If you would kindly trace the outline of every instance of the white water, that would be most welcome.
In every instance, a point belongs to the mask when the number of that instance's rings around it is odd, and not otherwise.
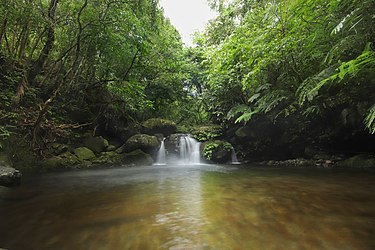
[[[240,162],[239,162],[235,151],[233,147],[231,153],[231,163],[234,164],[240,164]]]
[[[180,139],[179,149],[180,155],[180,160],[185,164],[199,164],[201,163],[200,156],[200,145],[201,143],[196,140],[188,135],[186,136],[181,136]]]
[[[166,138],[164,138],[161,143],[160,147],[158,151],[155,165],[166,165],[166,157],[165,142],[164,144],[165,139]]]

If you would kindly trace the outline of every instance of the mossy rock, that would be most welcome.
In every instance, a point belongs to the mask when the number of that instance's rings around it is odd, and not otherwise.
[[[342,167],[355,168],[375,168],[375,157],[371,155],[367,155],[361,154],[362,155],[357,155],[349,158],[345,160],[338,163],[338,165]]]
[[[76,166],[76,165],[81,163],[85,161],[81,160],[79,160],[79,158],[75,155],[69,152],[66,152],[62,154],[61,155],[52,157],[47,159],[41,163],[42,167],[46,168],[47,169],[68,168],[71,168]]]
[[[218,140],[213,141],[207,142],[203,144],[203,150],[202,154],[205,159],[216,163],[222,163],[229,162],[231,159],[231,152],[233,148],[233,147],[229,142]]]
[[[142,123],[144,133],[151,135],[158,134],[162,134],[165,136],[167,136],[176,132],[177,130],[176,124],[172,121],[158,118],[152,118]]]
[[[109,152],[114,151],[118,148],[117,147],[113,145],[109,145],[106,150],[107,151]]]
[[[90,149],[91,150],[95,153],[98,154],[106,150],[109,145],[108,141],[102,137],[101,136],[97,137],[94,137],[90,136],[84,140],[84,145],[85,147]]]
[[[129,153],[124,154],[124,163],[128,164],[137,165],[143,166],[152,165],[154,161],[150,155],[146,153],[141,150],[136,150]]]
[[[129,138],[123,146],[117,150],[115,151],[118,153],[126,152],[127,153],[131,152],[135,150],[139,149],[147,153],[154,153],[159,147],[159,141],[158,143],[157,137],[145,134],[138,134]]]
[[[52,143],[50,146],[51,150],[54,155],[59,155],[68,151],[69,149],[69,147],[67,145],[58,143]]]
[[[123,154],[119,154],[113,151],[109,152],[102,152],[98,158],[93,161],[93,163],[98,164],[108,164],[121,163],[124,161],[125,155]]]
[[[202,141],[207,141],[212,140],[222,135],[223,132],[221,126],[217,125],[212,125],[210,126],[206,126],[196,127],[191,131],[192,137],[193,137],[199,141],[204,142]]]
[[[94,152],[89,149],[85,147],[82,147],[74,149],[74,153],[77,157],[79,161],[83,162],[84,161],[88,161],[94,159],[96,157],[94,153]]]

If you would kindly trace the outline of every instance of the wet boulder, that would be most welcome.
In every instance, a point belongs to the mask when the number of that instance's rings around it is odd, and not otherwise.
[[[15,169],[11,167],[5,166],[0,165],[0,185],[8,187],[20,185],[22,175],[20,171]]]
[[[15,169],[11,167],[11,163],[7,155],[3,154],[0,153],[0,185],[3,186],[11,187],[12,186],[16,186],[20,184],[22,175],[20,171]]]
[[[154,153],[159,147],[159,142],[157,138],[157,137],[145,134],[136,134],[128,139],[125,144],[115,151],[118,153],[121,153],[126,152],[124,153],[129,153],[135,150],[139,149],[147,153]]]
[[[177,129],[176,124],[172,121],[167,120],[158,118],[152,118],[142,123],[143,131],[146,134],[153,135],[158,134],[162,134],[165,136],[171,135],[171,134],[175,133]]]

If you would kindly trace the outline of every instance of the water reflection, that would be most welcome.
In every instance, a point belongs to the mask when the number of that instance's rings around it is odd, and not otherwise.
[[[44,175],[40,178],[30,178],[28,182],[16,189],[0,188],[0,248],[15,249],[375,249],[375,202],[374,175],[366,173],[317,171],[304,170],[252,169],[246,170],[207,165],[195,166],[181,166],[172,166],[143,167],[128,169],[91,170]]]

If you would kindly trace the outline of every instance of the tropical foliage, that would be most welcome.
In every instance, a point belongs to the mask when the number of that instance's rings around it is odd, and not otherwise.
[[[204,51],[207,80],[204,93],[212,103],[210,110],[212,117],[224,123],[229,119],[238,122],[248,122],[259,114],[268,115],[275,123],[279,119],[293,115],[303,116],[309,119],[321,119],[332,110],[339,113],[346,108],[356,109],[370,132],[374,134],[375,66],[374,44],[375,40],[375,2],[371,0],[296,0],[272,1],[237,0],[229,2],[221,1],[211,1],[212,6],[216,7],[220,15],[211,22],[206,31],[199,39],[205,41],[200,48]]]

